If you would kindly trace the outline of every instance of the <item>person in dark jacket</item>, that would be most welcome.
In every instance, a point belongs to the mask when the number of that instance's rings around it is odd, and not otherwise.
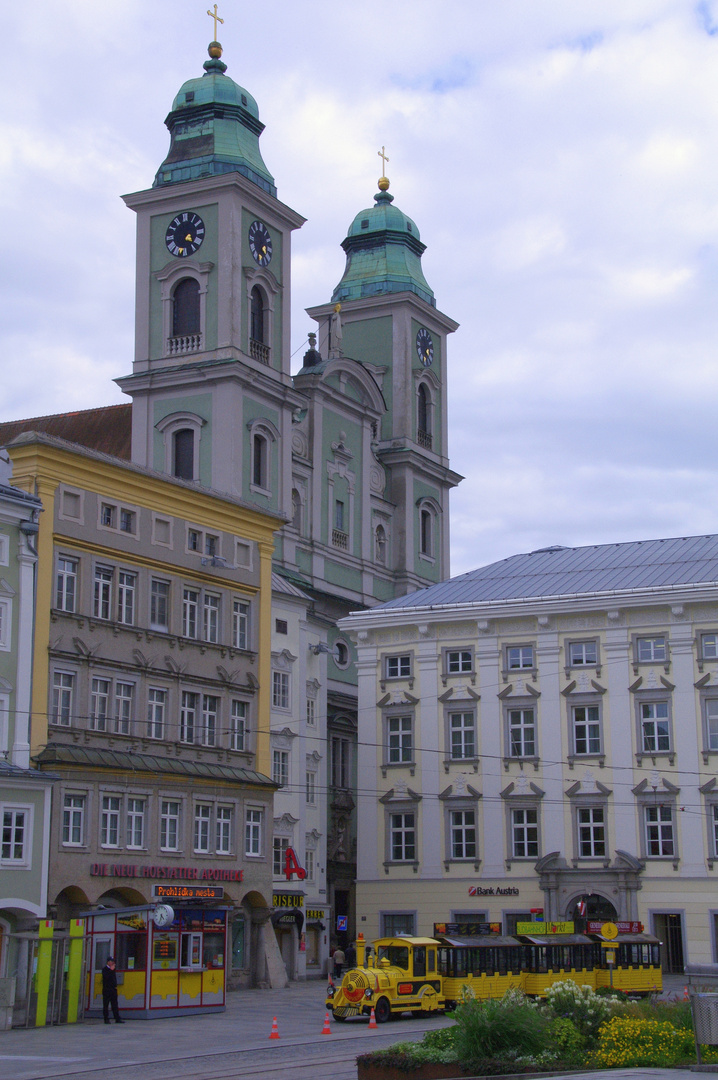
[[[349,970],[353,969],[356,965],[356,951],[354,946],[350,941],[345,951],[345,957],[346,969]]]
[[[112,1008],[113,1015],[116,1023],[121,1024],[125,1022],[120,1018],[118,1003],[116,967],[114,957],[108,957],[105,965],[102,970],[102,988],[104,1024],[110,1024],[109,1009]]]

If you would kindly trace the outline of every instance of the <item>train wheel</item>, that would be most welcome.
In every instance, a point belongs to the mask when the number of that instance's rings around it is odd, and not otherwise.
[[[375,1017],[377,1024],[382,1024],[387,1022],[391,1016],[391,1007],[389,1001],[384,996],[377,1001],[375,1008]]]
[[[332,1017],[335,1022],[345,1022],[346,1018],[345,1016],[338,1015],[333,1010],[332,1012]]]

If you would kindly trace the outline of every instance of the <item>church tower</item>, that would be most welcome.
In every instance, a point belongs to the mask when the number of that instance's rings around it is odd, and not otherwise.
[[[263,160],[258,141],[263,129],[255,99],[227,75],[220,44],[212,41],[203,75],[183,83],[165,122],[171,135],[170,149],[150,189],[126,196],[125,203],[137,213],[136,336],[133,373],[116,381],[133,398],[132,459],[138,463],[243,498],[267,510],[285,512],[291,507],[287,455],[280,449],[291,442],[292,412],[298,407],[290,376],[290,280],[291,234],[305,219],[278,200],[274,181]]]

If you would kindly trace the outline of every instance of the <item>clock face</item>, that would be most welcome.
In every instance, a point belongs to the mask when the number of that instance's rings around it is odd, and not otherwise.
[[[261,266],[266,267],[270,263],[272,256],[272,243],[268,228],[261,222],[256,220],[249,226],[248,239],[251,252],[256,262]]]
[[[169,905],[159,903],[153,912],[152,916],[155,926],[159,928],[163,928],[172,924],[174,920],[174,909]]]
[[[183,258],[194,254],[202,244],[205,233],[205,225],[201,218],[195,213],[187,211],[177,215],[168,226],[165,237],[165,242],[170,253],[176,257]]]
[[[416,348],[419,359],[424,366],[429,366],[433,363],[434,353],[433,340],[429,331],[425,328],[421,328],[418,332],[416,338]]]

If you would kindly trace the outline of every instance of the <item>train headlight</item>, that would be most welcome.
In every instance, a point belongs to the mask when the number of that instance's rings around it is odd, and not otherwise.
[[[373,993],[372,989],[368,987],[368,988],[365,989],[364,994],[365,998],[369,999],[372,997],[372,993]]]

